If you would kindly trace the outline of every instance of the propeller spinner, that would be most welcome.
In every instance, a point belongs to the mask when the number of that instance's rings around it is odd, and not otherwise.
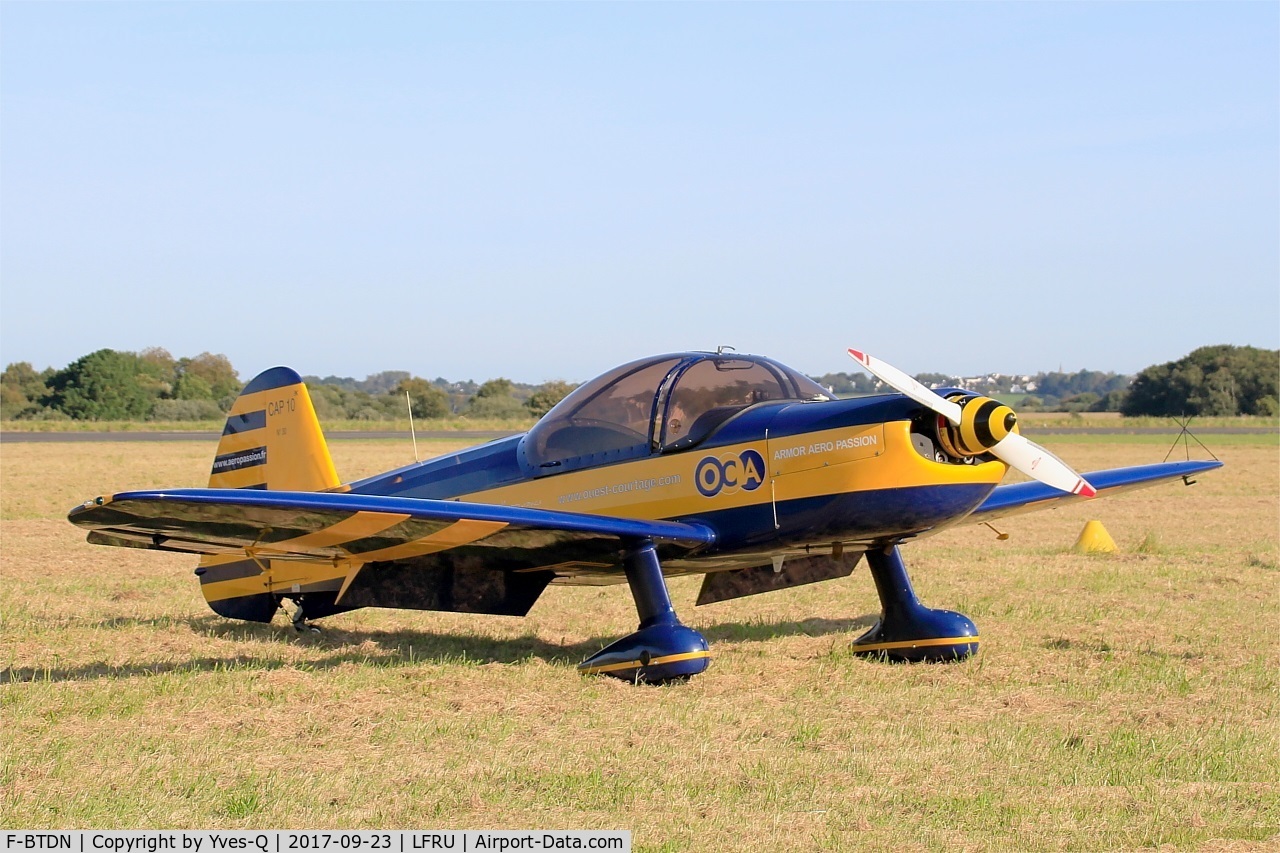
[[[1032,478],[1060,490],[1085,497],[1094,497],[1097,491],[1067,464],[1046,449],[1017,433],[1017,419],[1012,409],[990,398],[955,395],[952,399],[944,398],[905,373],[881,360],[855,349],[848,349],[849,355],[876,377],[904,395],[938,414],[938,438],[944,449],[955,456],[972,456],[988,453]]]

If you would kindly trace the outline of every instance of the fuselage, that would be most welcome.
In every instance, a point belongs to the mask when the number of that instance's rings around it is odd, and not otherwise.
[[[927,534],[967,515],[983,501],[1004,476],[1006,465],[993,461],[970,464],[940,460],[922,427],[918,404],[896,394],[846,400],[761,402],[739,410],[693,446],[673,448],[565,471],[532,465],[528,446],[532,433],[506,438],[349,484],[352,492],[465,501],[637,518],[701,522],[717,531],[717,542],[688,560],[672,562],[671,568],[697,568],[699,563],[758,562],[761,555],[842,545],[862,548]]]

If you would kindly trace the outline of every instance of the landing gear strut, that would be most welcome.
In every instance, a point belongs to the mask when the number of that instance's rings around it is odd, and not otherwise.
[[[640,620],[639,629],[588,658],[577,667],[582,674],[603,674],[634,682],[655,683],[686,679],[705,670],[709,664],[709,648],[704,636],[680,622],[672,606],[654,544],[649,539],[630,543],[624,557],[624,568]]]
[[[956,612],[927,608],[921,604],[913,589],[897,546],[866,551],[867,562],[881,601],[882,613],[878,623],[854,642],[851,648],[854,654],[885,658],[895,661],[955,661],[977,654],[980,635],[970,618]]]

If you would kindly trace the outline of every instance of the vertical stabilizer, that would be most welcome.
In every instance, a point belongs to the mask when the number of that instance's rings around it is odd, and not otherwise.
[[[274,367],[260,374],[245,387],[230,411],[213,464],[209,484],[211,488],[241,488],[306,491],[321,491],[335,487],[340,483],[306,387],[297,372],[285,367]]]
[[[340,484],[307,389],[298,373],[286,367],[274,367],[260,374],[245,387],[230,410],[211,470],[209,487],[303,491],[324,491]],[[285,579],[279,576],[277,560],[260,561],[234,555],[203,557],[197,570],[204,596],[213,611],[225,617],[270,623],[282,597],[302,591],[304,578],[313,570],[332,569],[331,564],[286,563]]]

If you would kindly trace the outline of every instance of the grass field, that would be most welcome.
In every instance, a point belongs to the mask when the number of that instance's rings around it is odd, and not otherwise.
[[[713,667],[688,684],[653,688],[575,675],[577,661],[635,626],[626,588],[549,590],[526,619],[373,610],[331,618],[323,635],[295,635],[283,620],[264,627],[222,620],[205,609],[187,557],[92,547],[64,518],[70,506],[100,493],[145,486],[205,484],[213,447],[204,442],[9,444],[0,449],[0,744],[0,826],[82,828],[631,828],[636,850],[1117,850],[1141,849],[1274,850],[1280,843],[1280,642],[1280,452],[1271,434],[1210,441],[1227,466],[1191,487],[1167,485],[1083,506],[1007,519],[1003,543],[984,527],[963,528],[904,550],[923,601],[964,611],[980,625],[983,653],[959,665],[888,665],[852,657],[847,643],[876,619],[877,599],[865,570],[843,580],[695,609],[696,579],[671,584],[679,613],[713,643]],[[1044,441],[1081,471],[1160,460],[1165,448],[1127,438]],[[332,445],[339,472],[351,479],[410,461],[405,442],[345,441]],[[1122,550],[1111,556],[1078,556],[1070,547],[1089,518],[1101,519]]]

